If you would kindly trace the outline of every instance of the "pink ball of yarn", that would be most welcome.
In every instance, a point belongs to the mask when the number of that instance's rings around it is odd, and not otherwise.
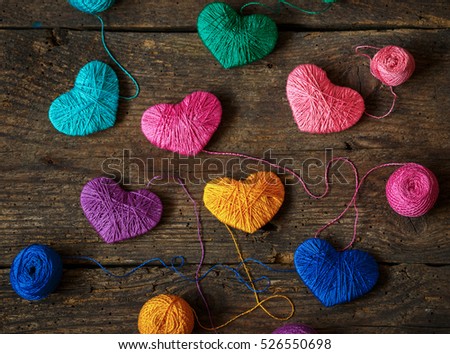
[[[394,211],[403,216],[410,217],[419,217],[425,214],[432,208],[436,201],[439,193],[439,187],[437,179],[433,172],[423,166],[417,164],[411,163],[397,169],[390,177],[386,186],[386,194],[388,202]]]
[[[271,333],[274,334],[317,334],[317,332],[312,328],[306,325],[302,324],[297,324],[291,323],[293,324],[287,324],[280,327]]]
[[[415,62],[413,56],[406,50],[400,47],[394,46],[386,46],[378,51],[371,60],[370,65],[371,73],[384,84],[388,86],[397,86],[407,81],[415,70]]]

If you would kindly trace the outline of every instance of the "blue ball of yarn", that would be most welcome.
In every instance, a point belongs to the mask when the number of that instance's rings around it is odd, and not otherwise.
[[[95,14],[100,13],[108,9],[114,4],[115,0],[69,0],[70,5],[71,5],[81,11],[90,14]]]
[[[15,258],[11,266],[10,276],[10,280],[13,290],[21,297],[27,300],[40,300],[46,297],[55,290],[61,280],[63,267],[61,258],[57,252],[51,248],[44,245],[35,244],[22,249]]]

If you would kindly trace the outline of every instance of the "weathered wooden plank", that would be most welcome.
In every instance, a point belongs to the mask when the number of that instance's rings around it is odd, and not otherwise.
[[[3,126],[0,149],[3,170],[0,197],[2,204],[0,250],[0,266],[7,267],[19,249],[33,242],[49,243],[65,253],[91,255],[108,264],[135,264],[154,255],[166,258],[183,253],[191,264],[199,258],[192,209],[180,188],[172,185],[155,187],[166,207],[162,223],[147,236],[114,246],[102,244],[85,219],[79,205],[79,194],[84,183],[100,174],[115,172],[105,167],[105,160],[117,165],[129,188],[136,189],[157,172],[179,171],[185,178],[189,170],[191,189],[197,200],[201,199],[203,183],[215,176],[236,172],[237,177],[243,176],[237,161],[224,167],[224,172],[215,165],[232,159],[211,159],[203,154],[200,159],[174,157],[175,167],[168,168],[163,161],[174,156],[150,145],[140,133],[140,115],[150,105],[162,102],[175,102],[193,90],[208,90],[218,95],[224,106],[223,122],[208,147],[212,149],[244,152],[259,156],[269,148],[277,158],[293,158],[297,167],[310,158],[317,162],[325,160],[325,148],[333,149],[335,156],[348,156],[356,162],[362,172],[377,164],[395,160],[421,162],[436,172],[443,191],[436,207],[427,217],[408,219],[395,215],[386,204],[383,192],[389,171],[379,172],[361,193],[361,241],[356,247],[372,252],[381,262],[394,262],[448,264],[449,121],[446,117],[449,109],[448,90],[445,79],[449,76],[450,64],[448,30],[417,31],[413,30],[318,33],[282,33],[280,47],[266,59],[246,67],[227,71],[218,66],[194,34],[109,33],[108,40],[123,62],[140,80],[142,95],[132,102],[122,102],[117,125],[107,131],[85,138],[73,138],[57,133],[48,121],[47,111],[52,99],[70,88],[81,65],[92,59],[106,59],[100,45],[98,33],[71,31],[0,31],[5,48],[0,57],[5,71],[0,80],[4,90],[0,112]],[[365,118],[352,129],[338,134],[318,136],[300,133],[293,122],[284,93],[285,80],[291,69],[301,63],[312,62],[324,67],[336,83],[360,89],[364,95],[377,94],[379,84],[370,76],[366,61],[352,54],[351,45],[363,42],[374,44],[393,43],[407,47],[417,59],[417,72],[409,82],[396,89],[400,97],[396,111],[387,119],[376,121]],[[241,239],[242,246],[250,255],[267,262],[289,260],[298,243],[311,236],[317,228],[339,213],[351,192],[349,185],[337,185],[327,200],[312,202],[297,188],[290,187],[285,205],[268,230]],[[235,254],[226,229],[203,209],[204,235],[207,246],[207,263],[235,262]],[[352,218],[345,218],[339,226],[330,230],[341,246],[351,238]],[[385,107],[390,102],[386,90],[382,90],[378,105]],[[323,173],[323,168],[312,168],[311,179]],[[124,90],[133,90],[122,75]],[[150,156],[155,159],[155,167],[145,163]]]
[[[444,0],[426,1],[412,0],[405,2],[393,2],[388,0],[370,1],[349,0],[337,2],[329,12],[316,16],[306,15],[284,6],[280,15],[271,15],[281,28],[336,29],[364,29],[399,28],[404,27],[413,28],[445,28],[450,26],[448,14],[450,10],[448,2]],[[108,27],[113,28],[160,30],[195,30],[198,13],[211,0],[187,0],[175,2],[154,0],[148,0],[144,2],[136,0],[119,1],[109,10],[102,15],[106,20]],[[89,16],[74,9],[65,1],[42,0],[37,4],[22,0],[2,0],[2,19],[0,26],[22,28],[41,27],[48,28],[59,27],[82,28],[93,28],[98,27],[98,22],[93,16]],[[318,10],[324,7],[319,0],[304,0],[300,1],[292,0],[291,2],[306,9]],[[246,13],[271,13],[263,9],[257,7],[247,8]],[[228,3],[236,9],[249,1],[229,0]],[[262,3],[269,5],[275,5],[277,0],[267,0]]]
[[[0,270],[0,296],[2,303],[0,310],[2,319],[0,332],[5,333],[137,333],[137,316],[142,305],[147,299],[161,293],[173,293],[184,297],[199,314],[203,323],[208,323],[194,284],[190,283],[167,271],[156,268],[147,268],[128,278],[119,281],[109,278],[97,269],[77,269],[65,269],[62,283],[54,294],[41,302],[29,302],[18,298],[9,287],[8,270]],[[351,303],[330,308],[323,307],[298,279],[296,275],[283,273],[271,274],[272,284],[269,293],[262,294],[263,298],[273,293],[288,295],[296,305],[296,313],[291,322],[297,321],[310,324],[322,333],[418,333],[448,333],[450,310],[449,286],[450,266],[432,267],[424,265],[401,264],[393,266],[382,265],[380,282],[371,293]],[[227,274],[221,271],[207,278],[203,283],[216,324],[220,324],[249,307],[253,302],[252,294]],[[221,331],[228,333],[269,333],[281,324],[267,317],[260,309],[251,314],[236,321]],[[281,315],[290,312],[285,302],[267,303],[267,308]],[[116,272],[123,273],[130,268],[116,268]],[[189,267],[188,274],[194,274],[194,267]],[[204,332],[197,326],[194,332]],[[254,275],[259,275],[258,270],[253,268]]]

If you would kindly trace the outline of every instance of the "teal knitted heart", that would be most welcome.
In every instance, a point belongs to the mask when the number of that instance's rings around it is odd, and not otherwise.
[[[218,2],[213,2],[205,7],[201,12],[198,17],[197,23],[199,36],[205,45],[224,68],[230,68],[247,64],[261,59],[272,52],[276,44],[278,36],[278,32],[275,22],[266,15],[257,14],[246,16],[242,16],[227,4]]]
[[[119,95],[119,84],[117,76],[111,67],[104,63],[97,61],[92,61],[85,65],[80,71],[76,79],[75,84],[73,89],[54,100],[49,109],[49,118],[54,127],[63,134],[74,136],[85,136],[111,127],[115,124]]]

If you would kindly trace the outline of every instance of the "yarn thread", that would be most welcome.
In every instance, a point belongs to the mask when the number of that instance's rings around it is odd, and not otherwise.
[[[255,297],[256,305],[249,309],[235,316],[229,320],[222,324],[218,326],[210,328],[203,325],[199,320],[197,315],[194,310],[194,314],[200,327],[206,330],[210,331],[214,331],[222,328],[227,326],[231,323],[244,316],[251,313],[260,307],[269,317],[276,320],[283,321],[289,320],[294,315],[295,311],[295,306],[290,298],[284,295],[278,295],[280,294],[272,295],[262,300],[261,301],[257,291],[249,269],[248,268],[244,260],[236,238],[229,226],[225,224],[226,227],[234,243],[239,260],[242,265],[247,276],[248,280],[252,287],[254,296]],[[263,304],[274,299],[281,299],[286,300],[291,308],[290,313],[286,316],[283,317],[275,315],[268,310]]]
[[[154,145],[160,148],[185,155],[195,155],[203,149],[219,126],[222,115],[222,109],[220,101],[212,93],[199,91],[192,93],[184,98],[182,102],[174,105],[170,104],[158,104],[147,109],[142,116],[141,125],[142,132],[149,141]]]
[[[278,0],[275,6],[272,7],[260,2],[250,2],[242,6],[240,12],[242,13],[245,8],[251,6],[259,6],[269,10],[270,11],[278,16],[281,12],[283,4],[284,5],[291,8],[304,13],[311,15],[318,15],[328,11],[337,0],[321,0],[322,3],[329,4],[321,10],[316,11],[310,10],[305,9],[284,0]]]
[[[364,113],[365,107],[363,98],[359,93],[352,89],[345,87],[335,86],[328,78],[326,72],[317,66],[312,64],[298,65],[289,75],[286,88],[287,97],[295,120],[300,131],[317,134],[323,134],[343,131],[357,123]]]
[[[121,99],[127,100],[131,100],[138,97],[140,92],[140,88],[137,81],[120,63],[111,52],[106,43],[105,33],[104,26],[104,21],[98,14],[110,8],[114,4],[115,0],[69,0],[70,5],[81,11],[94,16],[100,21],[101,27],[101,36],[102,44],[106,52],[111,59],[131,80],[135,87],[135,94],[129,97],[124,96],[120,96]]]
[[[341,213],[335,218],[317,230],[315,237],[316,238],[326,229],[341,219],[352,206],[355,211],[355,215],[352,240],[343,250],[344,251],[351,247],[357,239],[357,227],[359,218],[359,214],[357,206],[357,196],[365,180],[374,172],[380,169],[388,167],[399,167],[400,172],[397,174],[394,172],[391,182],[386,185],[386,194],[389,203],[395,212],[402,214],[393,207],[389,201],[390,197],[394,200],[393,204],[402,212],[407,210],[418,216],[422,216],[433,207],[439,193],[438,181],[432,172],[423,166],[413,163],[388,163],[375,166],[365,173],[363,177],[359,180],[356,168],[352,162],[348,160],[354,168],[355,180],[355,189],[352,197],[350,201]],[[409,194],[410,199],[404,197]]]
[[[147,301],[143,306],[140,311],[138,319],[138,329],[141,334],[188,334],[192,333],[195,323],[195,319],[193,311],[189,304],[183,298],[173,295],[159,295]]]
[[[245,181],[239,181],[228,178],[218,178],[207,183],[204,189],[203,201],[206,207],[217,219],[225,224],[233,227],[248,233],[253,233],[269,222],[278,211],[284,200],[284,187],[281,181],[277,175],[271,172],[258,172],[250,175]]]
[[[45,298],[51,294],[59,284],[62,276],[63,270],[62,260],[58,253],[51,248],[45,245],[33,244],[21,250],[12,262],[10,273],[10,280],[13,290],[22,298],[28,300],[40,300]]]
[[[182,279],[191,283],[202,282],[211,272],[223,269],[230,272],[238,282],[242,284],[252,292],[263,293],[267,291],[271,284],[270,278],[265,275],[253,280],[253,283],[256,284],[264,281],[266,284],[261,289],[253,289],[250,284],[240,273],[243,263],[249,263],[258,265],[271,272],[278,273],[292,273],[296,271],[290,269],[284,270],[277,270],[258,260],[251,258],[246,258],[235,267],[228,266],[221,263],[217,263],[210,267],[201,275],[197,275],[193,278],[184,274],[181,270],[185,263],[185,257],[178,255],[173,257],[169,264],[160,258],[153,258],[146,260],[131,270],[123,274],[117,274],[112,272],[95,259],[87,256],[69,256],[64,258],[67,259],[84,260],[95,264],[106,274],[111,277],[120,279],[129,277],[140,269],[151,263],[157,262],[162,266],[178,275]]]
[[[227,69],[248,64],[263,58],[272,52],[275,47],[278,37],[278,31],[275,22],[266,15],[258,14],[243,16],[236,12],[232,7],[227,4],[219,2],[214,2],[207,5],[200,13],[197,20],[198,33],[200,38],[206,47],[223,67]]]
[[[308,326],[304,324],[291,323],[282,326],[273,331],[272,334],[317,334],[317,331],[311,327]]]
[[[386,187],[386,197],[392,209],[399,214],[406,217],[419,217],[424,215],[434,206],[439,194],[439,187],[437,179],[433,172],[423,166],[414,163],[410,163],[403,166],[396,170],[389,178]]]
[[[415,69],[415,62],[413,56],[406,49],[392,45],[381,48],[372,46],[362,45],[364,46],[357,46],[355,50],[356,54],[363,56],[369,59],[370,63],[370,68],[371,74],[385,85],[388,86],[393,96],[393,102],[388,112],[381,116],[375,116],[365,112],[365,114],[372,118],[379,119],[387,117],[393,110],[398,97],[393,90],[393,87],[398,86],[407,81],[413,73]],[[368,55],[364,53],[360,53],[361,49],[377,50],[378,51],[372,58]]]

